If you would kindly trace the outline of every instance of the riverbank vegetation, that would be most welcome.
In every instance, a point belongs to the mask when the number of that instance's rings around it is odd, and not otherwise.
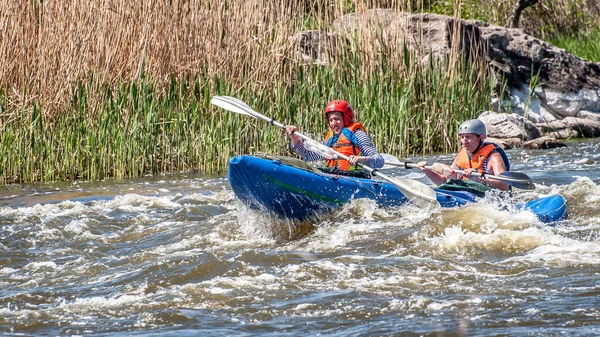
[[[231,155],[262,152],[274,155],[290,154],[285,137],[280,130],[210,106],[210,98],[215,95],[231,95],[242,99],[255,109],[285,124],[296,124],[305,133],[320,139],[327,128],[321,113],[324,103],[333,98],[349,99],[358,112],[358,119],[366,124],[378,148],[398,156],[456,150],[455,132],[458,122],[488,108],[495,91],[496,81],[479,58],[450,57],[441,65],[435,62],[423,63],[405,49],[378,49],[357,37],[341,50],[335,61],[327,65],[305,63],[298,56],[298,45],[292,37],[307,29],[327,30],[337,17],[368,8],[386,7],[409,12],[437,12],[467,19],[478,19],[502,25],[511,10],[501,2],[464,1],[460,3],[384,1],[342,1],[338,2],[289,0],[271,1],[238,1],[198,0],[163,2],[96,1],[75,3],[28,1],[3,2],[0,9],[4,14],[0,19],[0,59],[4,60],[0,72],[0,145],[3,154],[0,163],[0,183],[55,180],[125,178],[151,174],[197,171],[207,174],[222,174]],[[524,15],[521,21],[524,27],[542,35],[559,36],[552,32],[562,21],[555,18],[540,25],[543,16]],[[581,31],[589,25],[584,14],[578,22]]]
[[[586,33],[581,33],[576,36],[572,36],[564,34],[558,34],[552,37],[549,42],[558,47],[565,49],[574,54],[584,59],[596,62],[600,62],[600,26],[597,29]]]

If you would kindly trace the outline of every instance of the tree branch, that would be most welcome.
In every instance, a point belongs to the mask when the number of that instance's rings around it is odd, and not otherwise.
[[[528,7],[532,6],[538,3],[539,0],[518,0],[513,9],[511,17],[509,20],[510,24],[509,27],[512,28],[518,28],[519,26],[519,22],[522,11]]]

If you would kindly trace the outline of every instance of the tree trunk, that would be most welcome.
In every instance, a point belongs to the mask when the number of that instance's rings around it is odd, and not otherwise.
[[[526,8],[534,5],[538,3],[539,0],[518,0],[518,1],[515,5],[510,19],[508,20],[510,21],[509,28],[518,28],[519,26],[519,21],[522,11]]]

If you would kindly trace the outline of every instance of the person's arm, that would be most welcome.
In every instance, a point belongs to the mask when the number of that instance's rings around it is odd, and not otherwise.
[[[297,127],[291,125],[286,126],[286,131],[288,135],[291,140],[291,147],[293,151],[300,155],[303,160],[308,162],[311,161],[315,161],[325,159],[322,156],[305,148],[304,144],[300,138],[296,134],[295,136],[295,131],[297,131]]]
[[[416,167],[424,173],[435,185],[439,185],[443,184],[447,182],[448,178],[456,178],[455,174],[448,175],[444,172],[446,168],[455,169],[458,167],[454,161],[449,167],[447,164],[435,163],[430,166],[426,161],[422,161],[417,163]]]
[[[304,147],[304,142],[300,141],[296,145],[292,145],[292,150],[294,151],[299,155],[300,155],[303,160],[308,162],[326,159],[322,156],[314,152],[309,150]]]
[[[291,140],[292,144],[292,148],[296,146],[297,144],[301,142],[301,139],[294,133],[298,130],[296,126],[292,125],[287,125],[286,128],[286,132],[288,136]]]
[[[475,171],[472,169],[468,169],[462,174],[466,177],[471,180],[479,182],[489,187],[505,191],[509,190],[509,185],[501,181],[496,180],[488,178],[482,178],[477,175],[471,175],[471,173]],[[489,156],[487,165],[488,173],[494,175],[498,175],[506,170],[502,157],[499,153],[495,152]]]
[[[357,130],[355,133],[358,142],[358,146],[360,150],[361,154],[360,156],[349,156],[349,161],[353,166],[360,162],[371,168],[375,169],[383,167],[385,163],[385,160],[377,150],[368,134],[361,130]]]

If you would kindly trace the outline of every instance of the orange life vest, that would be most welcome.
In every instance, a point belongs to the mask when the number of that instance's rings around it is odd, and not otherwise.
[[[356,155],[360,155],[360,151],[355,134],[356,131],[360,129],[366,133],[365,127],[360,123],[354,123],[349,126],[343,128],[336,141],[334,142],[335,133],[331,130],[329,130],[326,136],[325,141],[326,144],[345,156]],[[360,170],[361,168],[357,166],[351,166],[347,160],[340,159],[338,160],[327,160],[327,167],[335,167],[341,170]]]
[[[463,170],[469,168],[477,168],[481,172],[488,172],[487,167],[487,160],[490,155],[495,151],[499,152],[504,162],[505,167],[508,172],[510,165],[506,153],[497,145],[493,143],[483,143],[481,147],[470,157],[467,151],[463,146],[459,152],[456,158],[456,163],[459,169]]]

